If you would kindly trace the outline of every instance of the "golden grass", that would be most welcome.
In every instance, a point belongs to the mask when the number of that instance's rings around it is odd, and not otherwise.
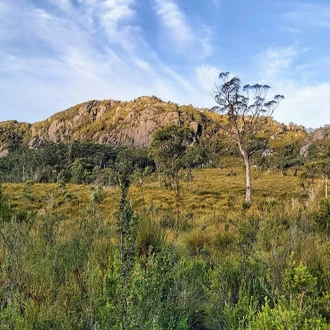
[[[181,214],[190,214],[196,224],[203,224],[206,220],[215,223],[220,223],[237,212],[237,208],[242,206],[245,194],[245,181],[244,170],[241,166],[229,169],[201,169],[193,171],[194,179],[192,183],[182,182],[182,191]],[[95,187],[91,186],[68,184],[64,187],[56,183],[51,184],[34,184],[31,188],[31,197],[23,195],[24,184],[3,184],[5,191],[12,206],[19,210],[27,209],[35,211],[45,210],[58,212],[76,218],[82,215],[88,207],[92,207],[91,195]],[[300,178],[293,176],[283,176],[279,173],[262,173],[253,168],[252,172],[253,198],[255,202],[278,200],[288,200],[301,197],[302,192]],[[144,212],[152,205],[159,215],[175,211],[175,200],[173,191],[159,186],[157,182],[149,182],[141,186],[131,185],[130,194],[134,209],[139,212]],[[117,210],[120,197],[120,193],[117,188],[104,188],[105,198],[98,207],[98,211],[104,219],[112,219],[114,210]]]
[[[284,176],[276,172],[259,172],[256,168],[252,168],[253,201],[249,208],[244,208],[245,186],[244,167],[193,170],[194,181],[190,182],[183,182],[181,191],[182,197],[178,222],[174,192],[159,186],[157,181],[150,178],[142,186],[133,184],[130,190],[129,197],[136,212],[141,215],[141,228],[142,238],[158,230],[166,242],[175,244],[178,255],[209,254],[211,250],[226,251],[237,235],[237,230],[243,222],[249,219],[275,219],[279,226],[288,217],[296,218],[297,214],[307,207],[311,210],[318,203],[311,198],[310,189],[302,190],[301,178],[291,175]],[[106,233],[107,241],[114,243],[117,239],[116,224],[117,220],[116,215],[119,206],[120,196],[120,189],[108,187],[103,188],[105,199],[98,205],[94,203],[92,196],[98,187],[72,184],[63,185],[56,183],[50,184],[33,184],[30,188],[30,192],[26,193],[25,184],[3,184],[4,191],[10,203],[17,212],[31,211],[36,213],[38,221],[49,221],[54,217],[60,217],[59,226],[57,233],[58,240],[66,241],[72,238],[81,226],[89,226],[95,223],[102,232]],[[142,220],[146,218],[155,223],[155,228],[148,229]],[[317,182],[314,186],[314,191],[319,189],[321,196],[322,192],[321,182]],[[107,246],[106,241],[95,241],[96,246]],[[101,258],[103,263],[107,262],[106,252]]]

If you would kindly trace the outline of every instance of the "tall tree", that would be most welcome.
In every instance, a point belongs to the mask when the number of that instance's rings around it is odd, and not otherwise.
[[[220,105],[215,107],[212,110],[226,115],[226,121],[220,125],[220,128],[235,142],[244,161],[246,173],[246,191],[245,202],[251,202],[251,196],[250,156],[262,147],[257,141],[256,136],[262,129],[272,115],[274,111],[279,105],[284,96],[280,95],[276,95],[273,100],[269,101],[266,100],[267,93],[271,86],[258,84],[241,86],[241,80],[236,76],[231,77],[229,72],[223,72],[218,76],[222,83],[218,84],[213,92],[214,100]]]

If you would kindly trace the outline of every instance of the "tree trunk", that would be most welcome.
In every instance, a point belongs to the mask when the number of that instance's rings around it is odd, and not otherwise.
[[[328,175],[326,175],[325,178],[325,196],[327,199],[328,195]]]
[[[249,157],[248,153],[244,150],[240,144],[238,144],[239,150],[244,160],[246,175],[246,191],[245,202],[251,203],[251,181],[250,166]]]
[[[251,182],[250,167],[249,158],[247,154],[244,156],[244,160],[246,173],[246,194],[245,201],[247,202],[251,202]]]

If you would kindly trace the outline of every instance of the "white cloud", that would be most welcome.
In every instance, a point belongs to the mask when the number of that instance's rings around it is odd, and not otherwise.
[[[160,16],[162,20],[164,25],[165,25],[170,36],[177,47],[181,47],[193,41],[193,33],[191,28],[187,22],[185,15],[181,12],[179,6],[175,2],[168,0],[156,0],[156,13]]]
[[[170,80],[174,79],[178,84],[179,89],[177,89],[177,91],[180,95],[181,94],[185,91],[192,95],[196,95],[197,94],[196,91],[194,84],[192,83],[191,82],[188,77],[184,77],[179,74],[169,67],[165,66],[164,67],[165,73],[167,73],[172,79]],[[186,96],[185,94],[184,99],[187,99],[187,95]],[[182,98],[183,97],[179,98],[182,99]]]
[[[299,2],[294,5],[293,10],[285,12],[282,16],[288,20],[292,24],[297,25],[301,28],[299,30],[309,27],[326,28],[330,28],[330,4],[320,4],[309,2],[302,2],[304,3]]]
[[[213,49],[211,41],[211,34],[210,29],[194,20],[194,25],[188,21],[192,19],[186,16],[175,1],[171,0],[155,0],[155,4],[154,8],[156,13],[160,18],[162,23],[162,30],[164,43],[164,49],[172,52],[173,50],[188,57],[200,58],[202,59],[210,55],[211,55]]]
[[[100,63],[92,60],[89,55],[74,47],[70,47],[67,51],[66,57],[63,57],[63,62],[69,66],[76,72],[79,77],[83,77],[91,81],[97,82],[102,71],[102,66],[99,66]]]
[[[148,73],[153,73],[154,71],[152,67],[148,61],[143,60],[139,58],[133,58],[133,61],[136,66],[140,69]]]
[[[293,122],[305,125],[307,128],[312,127],[318,127],[326,124],[330,124],[329,114],[330,94],[330,83],[324,83],[319,85],[302,87],[296,84],[292,85],[283,85],[283,92],[285,95],[286,99],[282,102],[275,115],[276,119],[284,123]]]
[[[77,24],[74,20],[70,20],[65,17],[54,16],[50,13],[43,9],[35,8],[28,14],[29,20],[26,24],[26,32],[29,36],[29,39],[33,41],[35,45],[42,43],[43,47],[47,47],[49,52],[51,52],[51,57],[66,57],[72,48],[78,48],[86,52],[93,48],[91,44],[92,39],[88,31],[86,31]]]
[[[137,14],[133,7],[135,4],[135,0],[105,0],[99,8],[98,14],[108,37],[109,42],[112,43],[118,44],[128,51],[134,51],[138,44],[142,39],[140,35],[141,31],[139,27],[133,24],[134,19],[136,18]]]
[[[196,80],[196,71],[191,72],[189,68],[174,68],[166,64],[144,41],[139,27],[134,24],[138,14],[134,8],[136,0],[97,1],[93,0],[79,0],[80,7],[72,7],[70,13],[66,10],[64,2],[58,5],[64,6],[60,11],[51,11],[46,7],[29,5],[23,2],[15,2],[10,9],[11,14],[6,22],[0,21],[0,27],[4,24],[5,39],[0,39],[0,84],[2,109],[9,109],[0,113],[0,120],[12,119],[25,120],[31,122],[43,119],[56,112],[90,99],[111,99],[130,100],[142,95],[155,95],[163,99],[183,104],[191,103],[197,106],[203,106],[213,101],[208,93],[201,95],[200,88]],[[96,39],[95,33],[108,35],[108,43]],[[25,51],[17,52],[13,44],[22,43]],[[13,17],[20,17],[20,24],[14,24]],[[200,46],[193,37],[193,47]],[[208,36],[206,32],[204,43],[206,49]]]
[[[214,84],[217,83],[217,79],[220,72],[219,69],[208,65],[204,65],[202,66],[196,67],[196,77],[198,82],[202,88],[206,91],[210,93],[213,88],[214,88]]]
[[[115,99],[128,100],[143,95],[156,95],[164,99],[183,103],[189,94],[197,94],[189,81],[182,78],[180,74],[164,64],[156,55],[145,55],[141,56],[133,55],[129,52],[121,51],[109,45],[102,47],[102,51],[95,48],[91,37],[88,32],[73,21],[68,21],[66,17],[54,16],[43,8],[25,7],[20,10],[25,13],[24,18],[25,33],[34,44],[41,44],[47,48],[46,52],[31,56],[24,54],[16,54],[2,50],[0,54],[0,88],[3,96],[1,103],[7,105],[5,109],[11,109],[10,113],[2,112],[0,116],[0,121],[11,118],[31,121],[35,121],[43,119],[58,111],[62,110],[77,103],[92,99]],[[20,109],[21,113],[15,112],[14,108]],[[17,14],[21,13],[16,9]]]
[[[205,27],[204,27],[200,29],[201,33],[201,35],[199,38],[200,45],[202,50],[202,52],[199,52],[202,54],[201,58],[203,58],[203,59],[211,55],[213,50],[213,47],[211,39],[211,32],[209,28]]]
[[[102,4],[105,10],[104,19],[105,19],[104,24],[106,25],[107,31],[110,35],[110,37],[114,37],[117,32],[118,32],[118,28],[121,23],[126,23],[134,18],[136,14],[134,10],[130,6],[135,2],[132,0],[107,0]]]
[[[44,10],[40,8],[33,8],[32,12],[31,13],[31,17],[36,21],[42,23],[40,24],[44,24],[48,21],[51,21],[53,18],[53,16],[49,14],[49,13]]]
[[[325,120],[328,116],[330,100],[330,83],[322,83],[313,78],[313,71],[311,66],[307,65],[299,65],[299,58],[308,50],[300,49],[292,46],[283,48],[270,48],[265,51],[256,57],[258,75],[257,79],[262,83],[269,84],[272,88],[268,94],[269,98],[277,94],[283,94],[285,98],[278,109],[275,111],[274,116],[276,120],[286,123],[293,122],[304,125],[307,127],[315,127],[326,124]],[[326,122],[330,123],[330,119]]]
[[[260,73],[261,79],[267,81],[271,80],[272,81],[281,77],[282,78],[288,74],[292,68],[294,61],[298,55],[298,51],[293,47],[275,48],[269,48],[264,52],[255,57]]]
[[[24,34],[24,18],[20,12],[18,14],[16,11],[16,3],[11,4],[5,1],[0,2],[0,42],[5,41],[11,41],[20,34]],[[0,49],[4,49],[5,44],[0,44]],[[22,29],[23,33],[18,30]],[[16,23],[19,22],[19,24]]]
[[[0,89],[3,93],[2,104],[8,104],[8,108],[17,107],[22,113],[13,112],[7,113],[3,111],[0,115],[0,120],[10,119],[18,119],[32,122],[46,118],[56,112],[67,108],[75,104],[92,99],[110,99],[129,100],[144,95],[155,95],[165,100],[181,103],[189,103],[200,102],[200,96],[191,84],[174,71],[159,63],[156,71],[148,61],[137,58],[128,65],[109,57],[104,56],[99,58],[95,55],[82,52],[76,49],[71,49],[67,56],[61,59],[52,61],[46,59],[11,59],[11,66],[5,75],[1,74],[0,83]],[[15,94],[15,100],[10,99]]]

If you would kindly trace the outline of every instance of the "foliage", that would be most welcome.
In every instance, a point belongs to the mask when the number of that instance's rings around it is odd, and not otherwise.
[[[262,162],[260,165],[264,167],[264,169],[270,168],[274,170],[280,170],[282,175],[286,175],[286,174],[289,169],[294,169],[295,174],[298,170],[304,163],[303,157],[300,154],[300,143],[297,141],[291,142],[273,150],[272,151],[271,155],[263,157]]]
[[[115,178],[116,164],[126,158],[132,159],[136,169],[143,169],[147,167],[154,168],[154,162],[148,156],[147,149],[119,147],[74,141],[69,143],[45,143],[38,149],[33,150],[23,147],[10,153],[7,157],[0,158],[0,169],[1,179],[5,182],[23,182],[27,180],[32,180],[38,182],[59,182],[83,184],[88,184],[93,183],[104,186],[117,185]]]
[[[158,173],[164,175],[165,180],[168,180],[175,193],[177,201],[181,199],[180,192],[180,182],[183,178],[182,171],[188,167],[193,165],[194,159],[196,158],[191,145],[194,140],[194,132],[188,128],[182,128],[173,125],[157,130],[150,147],[150,153],[155,160],[158,169]]]
[[[284,294],[278,298],[278,302],[272,308],[267,298],[261,310],[256,316],[255,320],[253,320],[247,329],[327,329],[330,327],[325,320],[315,307],[316,304],[326,303],[327,297],[318,297],[316,292],[317,284],[317,278],[313,276],[301,261],[297,267],[292,254],[288,266],[284,279]]]
[[[0,149],[7,149],[10,153],[18,149],[26,143],[27,138],[29,138],[29,131],[31,125],[26,123],[20,123],[16,121],[7,121],[3,122],[0,122]]]

